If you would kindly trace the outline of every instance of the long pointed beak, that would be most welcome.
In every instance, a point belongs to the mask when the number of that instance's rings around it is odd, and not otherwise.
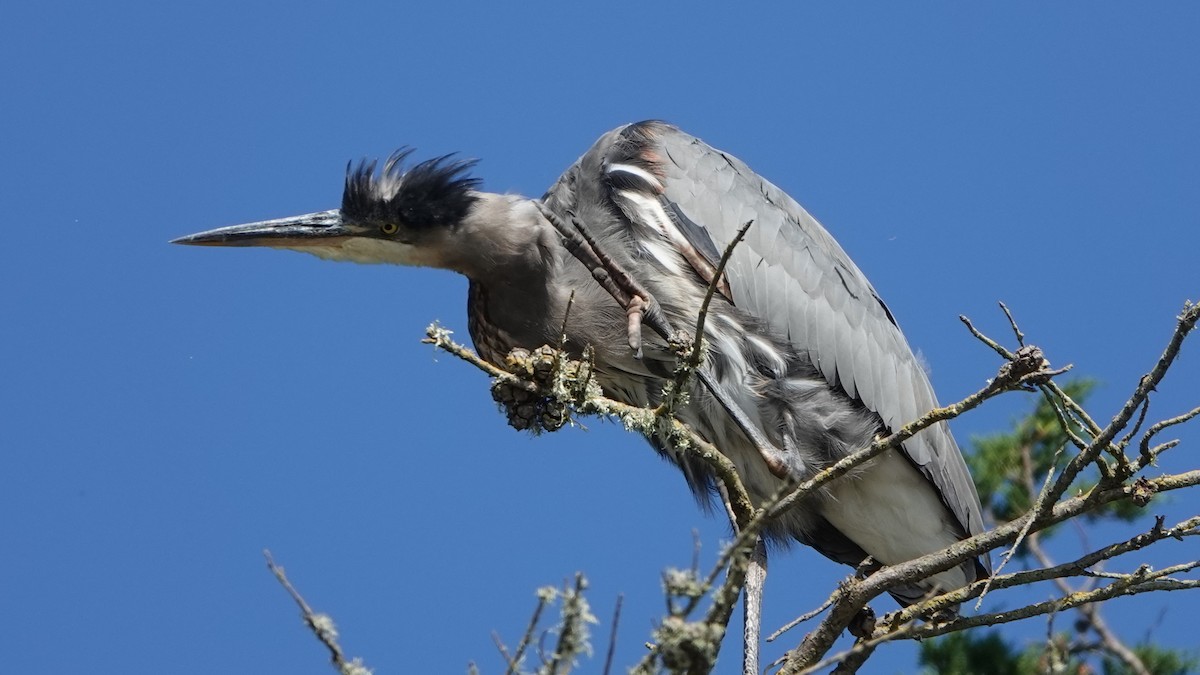
[[[265,246],[281,248],[302,248],[310,246],[328,246],[336,240],[354,235],[337,209],[297,216],[218,228],[174,239],[170,243],[192,245],[217,246]]]

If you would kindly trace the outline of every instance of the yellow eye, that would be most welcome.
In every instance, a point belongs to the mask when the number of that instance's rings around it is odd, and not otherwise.
[[[391,235],[395,234],[398,230],[398,225],[394,223],[389,222],[385,222],[380,225],[380,230],[383,234],[387,235]]]

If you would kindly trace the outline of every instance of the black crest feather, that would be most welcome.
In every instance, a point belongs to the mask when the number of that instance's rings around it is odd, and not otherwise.
[[[411,148],[400,148],[388,158],[380,172],[376,172],[377,161],[362,160],[356,165],[348,165],[341,209],[343,216],[359,222],[390,222],[410,228],[449,226],[462,220],[475,200],[473,193],[479,188],[481,180],[468,175],[476,160],[455,159],[454,155],[446,155],[421,162],[406,169],[405,160],[413,153]]]

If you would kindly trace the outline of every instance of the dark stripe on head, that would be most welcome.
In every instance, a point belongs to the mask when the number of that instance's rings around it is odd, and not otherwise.
[[[482,181],[467,174],[477,161],[454,159],[451,154],[422,162],[406,169],[404,163],[413,150],[402,148],[391,155],[380,172],[376,173],[376,161],[361,160],[356,166],[348,165],[341,210],[344,217],[360,222],[391,222],[411,228],[450,226],[462,220],[475,200],[474,193]]]

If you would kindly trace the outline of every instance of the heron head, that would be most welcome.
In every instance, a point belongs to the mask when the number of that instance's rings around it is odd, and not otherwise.
[[[402,148],[391,155],[379,171],[375,161],[362,161],[347,168],[341,208],[332,210],[214,229],[175,239],[172,243],[214,246],[262,246],[307,252],[327,259],[369,263],[383,263],[444,267],[453,232],[463,221],[479,198],[479,179],[468,175],[476,161],[456,159],[451,155],[442,156],[407,167],[405,161],[413,151]]]

